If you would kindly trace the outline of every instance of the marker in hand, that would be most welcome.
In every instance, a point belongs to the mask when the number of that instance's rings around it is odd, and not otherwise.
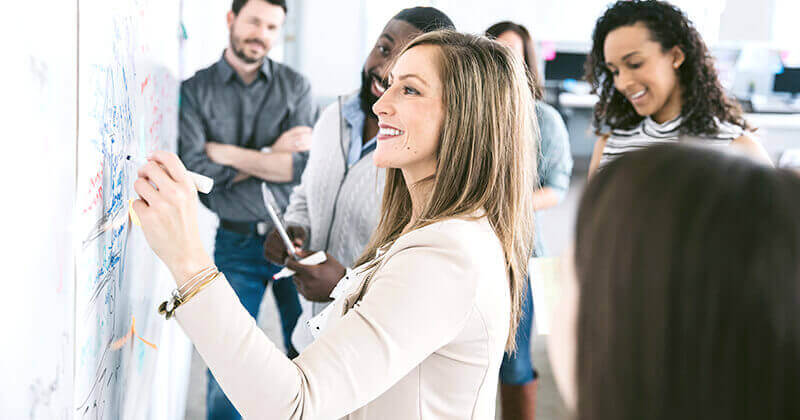
[[[297,261],[297,256],[294,245],[288,235],[275,210],[271,204],[268,198],[270,194],[266,184],[262,182],[261,186],[262,192],[262,198],[266,209],[286,248],[288,255]]]
[[[316,265],[324,263],[327,259],[327,254],[323,251],[319,251],[311,255],[298,261],[300,264],[307,265]],[[284,268],[274,275],[272,279],[276,280],[294,275],[296,272],[288,268]]]
[[[205,194],[209,193],[213,187],[214,181],[212,178],[191,171],[187,171],[189,175],[192,179],[198,191]],[[142,166],[148,162],[142,159],[136,159],[131,155],[127,155],[125,159],[129,162]]]

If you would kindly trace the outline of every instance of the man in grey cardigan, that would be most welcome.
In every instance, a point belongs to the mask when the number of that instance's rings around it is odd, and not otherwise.
[[[425,32],[441,29],[455,29],[451,20],[438,9],[427,7],[416,7],[402,10],[387,23],[366,60],[362,73],[362,83],[359,91],[342,97],[324,110],[313,130],[311,152],[301,183],[292,193],[285,215],[288,232],[296,246],[310,250],[299,252],[300,257],[321,250],[327,252],[327,262],[313,266],[304,266],[289,262],[290,267],[296,271],[294,281],[300,294],[303,311],[291,339],[298,352],[314,341],[306,322],[330,303],[331,291],[362,252],[378,223],[384,183],[384,171],[377,168],[371,161],[378,131],[377,118],[371,108],[385,90],[384,78],[393,59],[411,39]],[[265,257],[278,265],[287,262],[287,252],[277,232],[273,231],[265,241]]]

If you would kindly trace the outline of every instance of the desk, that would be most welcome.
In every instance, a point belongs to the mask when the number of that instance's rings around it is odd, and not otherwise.
[[[748,113],[743,116],[749,124],[757,128],[754,135],[762,144],[772,159],[773,163],[777,163],[780,156],[785,150],[792,149],[800,149],[800,114],[772,114]]]
[[[563,92],[559,94],[559,101],[560,105],[564,107],[575,108],[587,108],[591,109],[595,105],[598,100],[598,96],[591,94],[579,94],[567,92]]]
[[[745,113],[745,119],[752,125],[764,129],[777,129],[800,130],[800,114],[780,114],[758,113]]]

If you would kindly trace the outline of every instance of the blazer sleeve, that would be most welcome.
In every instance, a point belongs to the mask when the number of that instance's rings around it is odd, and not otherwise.
[[[221,278],[176,311],[177,318],[232,403],[245,418],[316,419],[340,418],[378,397],[435,351],[454,339],[463,329],[474,305],[478,279],[462,244],[457,239],[434,229],[427,232],[416,231],[414,237],[390,255],[373,278],[361,301],[296,358],[291,361],[271,343],[242,306],[227,281]]]

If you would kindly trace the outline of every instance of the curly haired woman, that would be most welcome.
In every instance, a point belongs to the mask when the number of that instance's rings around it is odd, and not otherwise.
[[[715,147],[735,146],[754,159],[769,162],[769,157],[759,142],[751,136],[752,129],[743,118],[740,107],[726,96],[720,84],[708,49],[697,30],[682,11],[669,3],[649,0],[643,1],[617,1],[598,19],[593,35],[593,46],[586,64],[586,78],[600,98],[594,109],[593,125],[600,139],[596,142],[589,169],[590,175],[619,155],[655,144],[688,142]]]

